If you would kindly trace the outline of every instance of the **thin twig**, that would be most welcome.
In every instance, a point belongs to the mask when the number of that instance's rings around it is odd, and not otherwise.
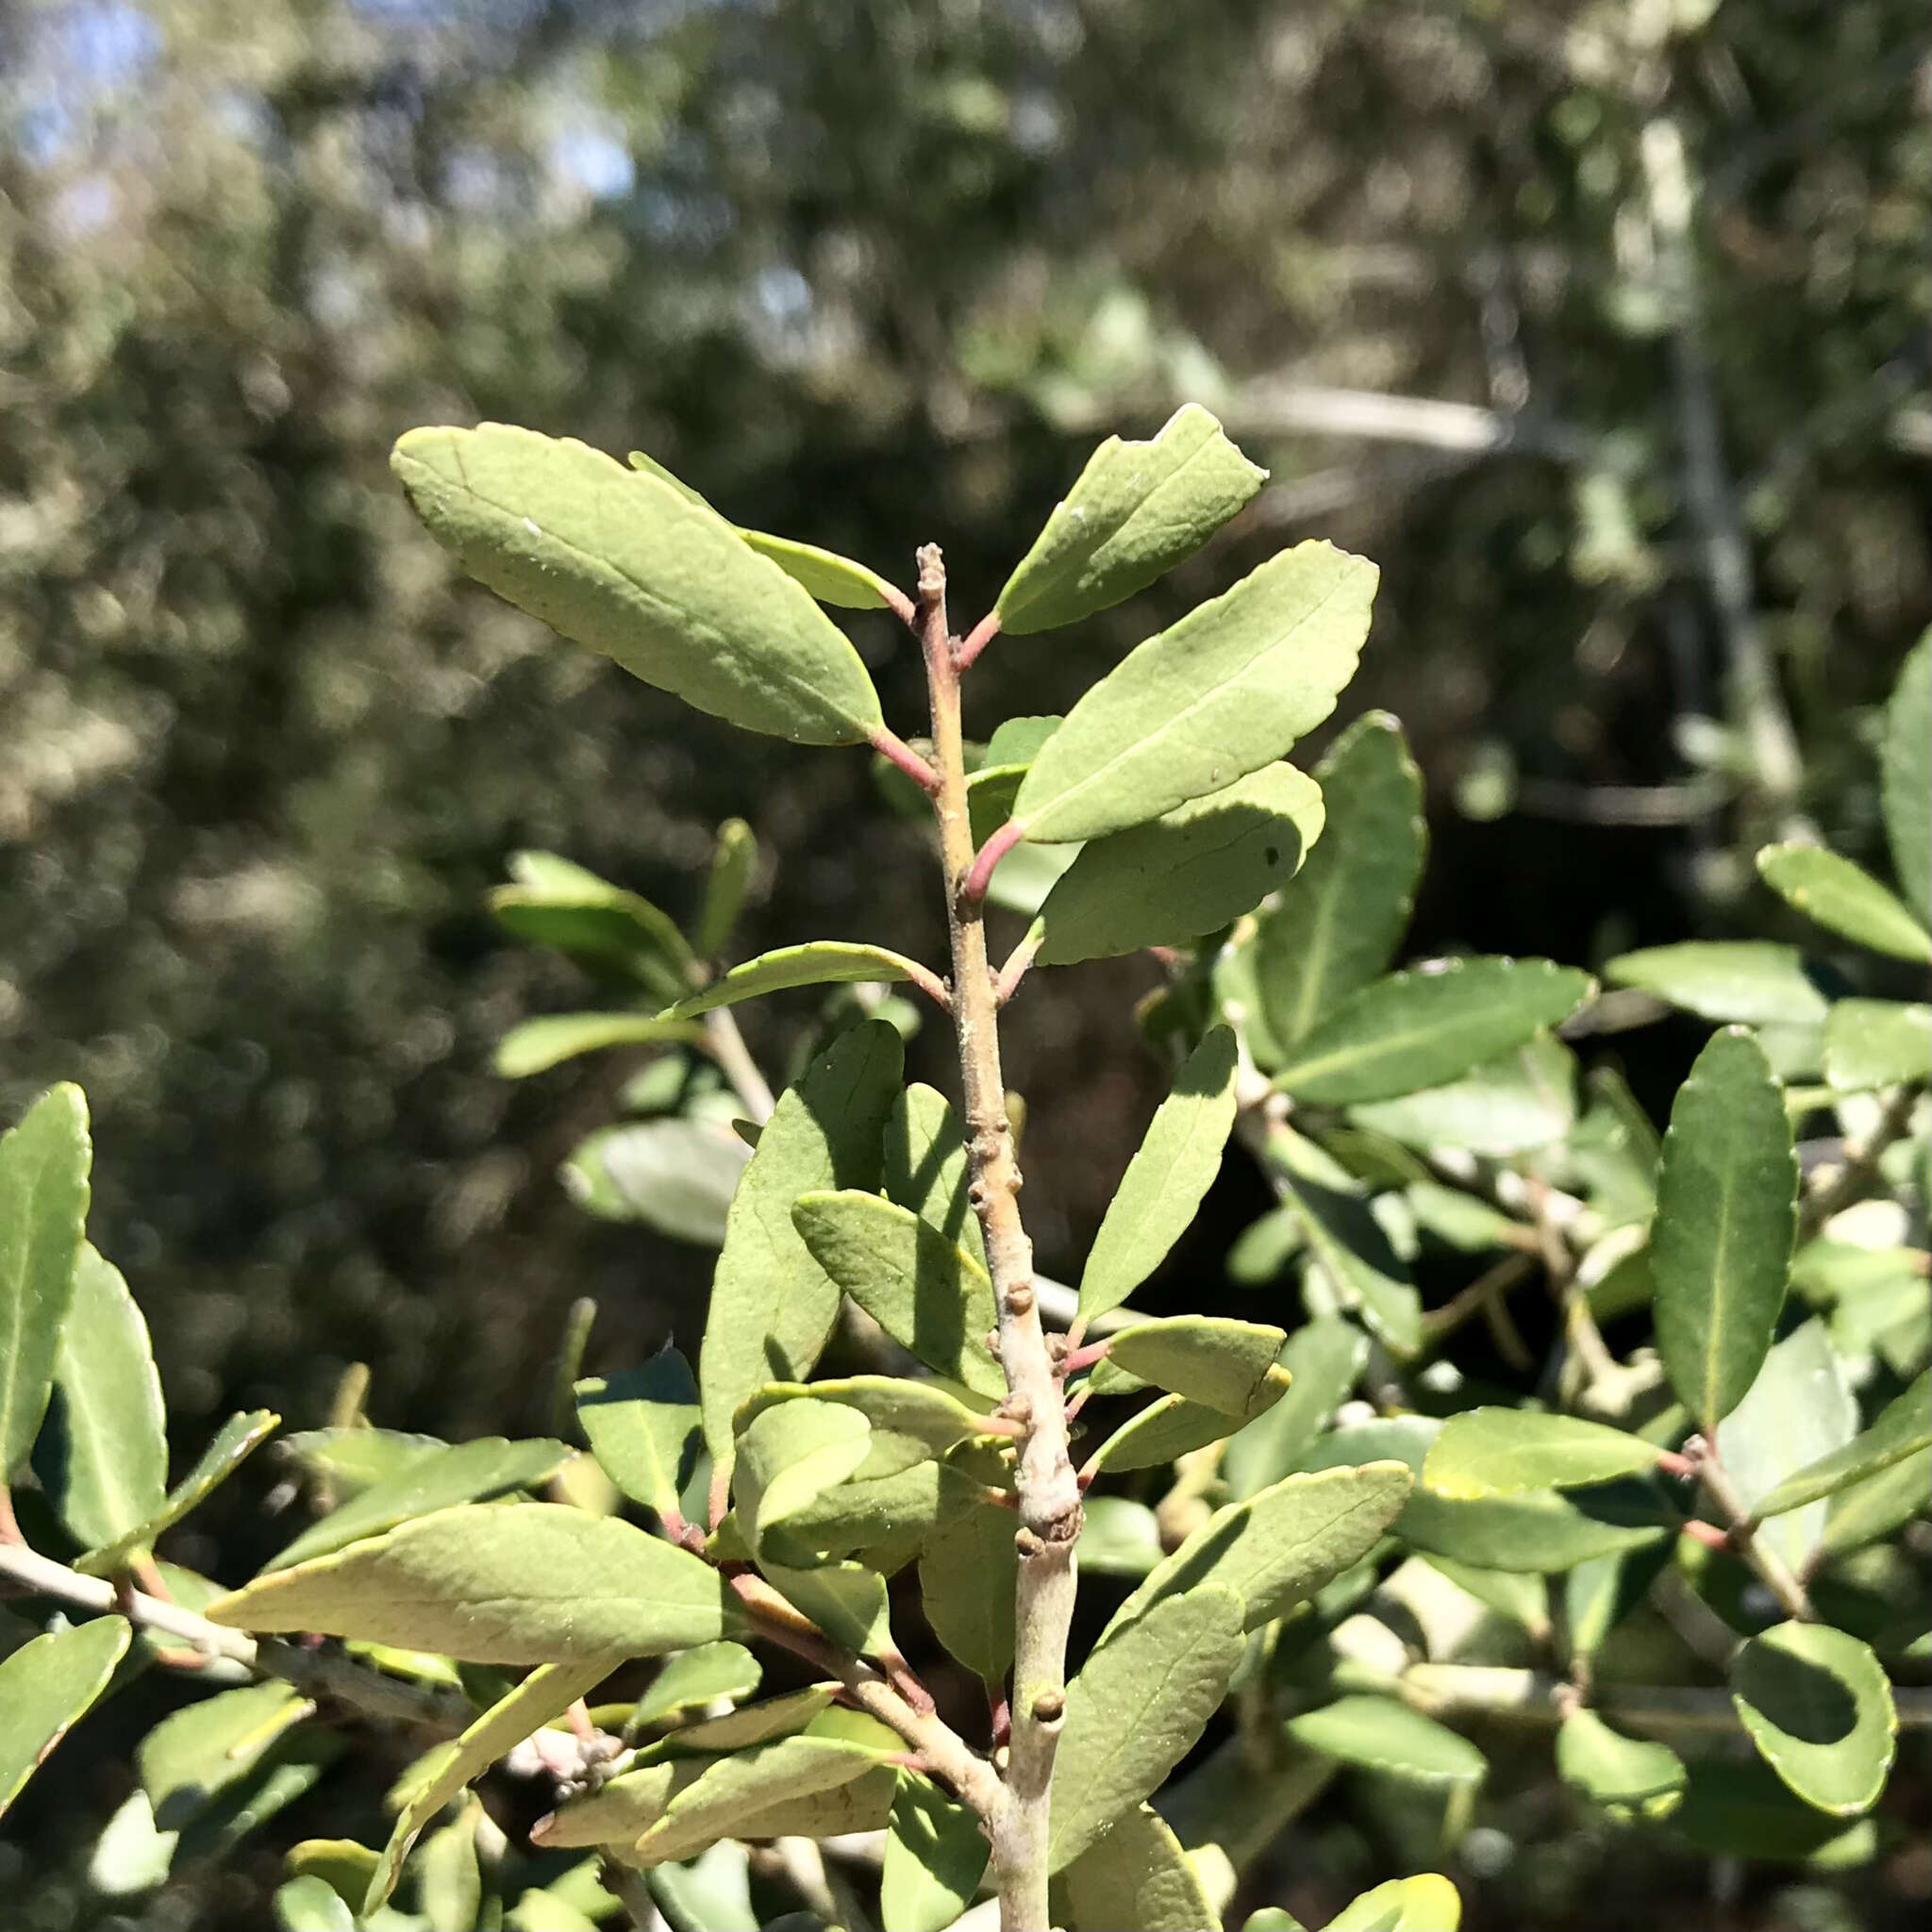
[[[774,1095],[747,1048],[734,1016],[727,1008],[715,1008],[704,1017],[707,1048],[754,1124],[761,1126],[771,1119],[775,1106]]]
[[[1043,928],[1036,923],[1014,947],[997,974],[995,991],[998,1004],[1002,1007],[1010,1000],[1029,969],[1045,937]]]
[[[1001,626],[1000,614],[996,609],[988,613],[973,629],[958,646],[954,653],[955,672],[964,673],[999,633]]]
[[[1761,1535],[1752,1514],[1722,1465],[1715,1444],[1704,1437],[1694,1436],[1684,1445],[1683,1456],[1694,1466],[1703,1490],[1723,1519],[1724,1538],[1731,1549],[1747,1562],[1789,1616],[1799,1621],[1813,1621],[1814,1612],[1806,1589],[1774,1547]]]
[[[874,749],[906,774],[930,797],[938,795],[939,776],[929,762],[882,724],[873,727],[868,737]]]
[[[1847,1143],[1841,1164],[1820,1172],[1817,1185],[1801,1203],[1798,1240],[1802,1243],[1840,1211],[1853,1204],[1876,1176],[1879,1160],[1909,1129],[1920,1098],[1918,1090],[1908,1087],[1896,1091],[1870,1132],[1855,1143]]]

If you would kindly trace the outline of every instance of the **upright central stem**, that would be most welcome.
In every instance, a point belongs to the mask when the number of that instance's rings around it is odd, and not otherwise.
[[[1032,1253],[1016,1200],[1022,1183],[1001,1073],[995,981],[988,958],[981,900],[966,891],[975,854],[967,800],[958,663],[947,623],[943,562],[937,545],[919,553],[921,626],[930,691],[935,761],[941,784],[935,801],[944,868],[953,971],[952,998],[963,1090],[971,1198],[981,1225],[999,1312],[998,1347],[1008,1388],[1008,1412],[1019,1423],[1016,1641],[1009,1757],[1001,1797],[991,1823],[992,1864],[999,1890],[1003,1932],[1048,1932],[1047,1849],[1051,1774],[1065,1710],[1065,1653],[1076,1586],[1074,1546],[1083,1521],[1078,1484],[1069,1453],[1062,1385],[1042,1330],[1033,1285]]]

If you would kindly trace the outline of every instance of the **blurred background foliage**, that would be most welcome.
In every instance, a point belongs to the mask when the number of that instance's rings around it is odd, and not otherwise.
[[[970,723],[1058,708],[1126,647],[1284,542],[1322,533],[1383,563],[1375,637],[1349,704],[1399,712],[1427,771],[1435,851],[1412,943],[1600,958],[1637,942],[1783,930],[1749,859],[1760,839],[1808,822],[1854,858],[1877,850],[1871,713],[1927,617],[1927,22],[1915,0],[19,0],[0,13],[0,1116],[58,1077],[84,1082],[97,1116],[95,1237],[138,1287],[184,1436],[253,1403],[312,1424],[348,1361],[373,1363],[376,1421],[451,1433],[541,1424],[540,1376],[572,1296],[597,1295],[613,1357],[697,1326],[711,1255],[579,1214],[556,1174],[628,1071],[606,1055],[512,1088],[490,1072],[491,1046],[518,1017],[580,1002],[572,974],[497,932],[481,903],[516,847],[553,848],[683,913],[699,892],[717,821],[744,811],[765,855],[741,951],[824,933],[938,954],[941,912],[920,846],[883,809],[862,759],[744,739],[575,651],[454,575],[391,486],[387,447],[408,425],[499,417],[664,459],[737,519],[846,550],[908,582],[916,542],[945,541],[961,616],[982,608],[1101,433],[1146,434],[1183,398],[1206,402],[1274,480],[1220,542],[1165,584],[1072,634],[995,646]],[[1073,1273],[1150,1102],[1128,1010],[1156,974],[1133,960],[1044,978],[1014,1010],[1009,1070],[1029,1094],[1029,1216],[1048,1272]],[[889,619],[851,620],[900,729],[918,729],[918,666]],[[1224,1244],[1259,1201],[1257,1182],[1183,1253],[1191,1301],[1213,1306]],[[1639,1091],[1666,1095],[1699,1035],[1663,1028],[1629,1038]],[[754,1047],[780,1062],[808,1003],[749,1011]],[[239,1524],[239,1562],[275,1540]]]

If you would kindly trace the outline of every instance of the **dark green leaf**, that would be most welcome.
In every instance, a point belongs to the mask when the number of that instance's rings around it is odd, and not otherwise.
[[[1670,1518],[1660,1500],[1643,1484],[1615,1483],[1566,1492],[1544,1491],[1463,1501],[1444,1498],[1418,1489],[1395,1527],[1396,1533],[1419,1550],[1480,1568],[1509,1572],[1556,1574],[1591,1559],[1661,1542],[1670,1535]]]
[[[1818,845],[1786,842],[1762,848],[1757,855],[1757,869],[1766,881],[1791,905],[1820,924],[1864,945],[1897,958],[1922,962],[1932,959],[1932,935],[1892,893],[1853,862]]]
[[[593,973],[633,983],[668,1004],[690,990],[693,966],[690,948],[675,921],[654,904],[557,855],[535,850],[514,853],[509,863],[513,883],[491,891],[488,903],[498,923],[515,937],[561,951]]]
[[[1167,1557],[1157,1515],[1148,1506],[1119,1495],[1089,1496],[1084,1503],[1084,1522],[1078,1547],[1079,1574],[1123,1575],[1141,1580]]]
[[[1793,1863],[1805,1862],[1821,1869],[1843,1869],[1869,1864],[1877,1841],[1870,1820],[1851,1825],[1798,1801],[1771,1769],[1760,1761],[1693,1758],[1687,1765],[1689,1778],[1682,1804],[1670,1819],[1671,1829],[1706,1854]]]
[[[125,1619],[109,1616],[33,1638],[0,1663],[0,1816],[4,1814],[37,1768],[106,1690],[128,1646],[132,1630]]]
[[[902,1771],[889,1817],[881,1879],[880,1907],[883,1923],[896,1932],[944,1932],[972,1903],[990,1856],[990,1844],[974,1814],[924,1779]]]
[[[1840,1630],[1819,1624],[1785,1623],[1745,1643],[1733,1659],[1730,1674],[1734,1705],[1759,1753],[1795,1794],[1818,1809],[1841,1818],[1869,1810],[1883,1790],[1895,1749],[1897,1721],[1890,1683],[1868,1646]]]
[[[1654,1467],[1660,1450],[1640,1437],[1577,1417],[1500,1407],[1479,1407],[1449,1417],[1430,1448],[1422,1474],[1426,1488],[1441,1496],[1463,1499],[1593,1485]]]
[[[1932,635],[1923,638],[1907,659],[1887,708],[1881,760],[1884,816],[1893,864],[1903,893],[1922,921],[1932,923]]]
[[[694,1464],[701,1439],[701,1413],[697,1388],[683,1356],[669,1346],[640,1365],[614,1376],[591,1378],[575,1384],[577,1416],[598,1462],[625,1494],[664,1518],[679,1510],[679,1498]]]
[[[734,968],[707,989],[680,1000],[660,1017],[668,1021],[683,1019],[784,990],[822,984],[859,982],[894,983],[918,976],[924,970],[906,957],[871,944],[818,940],[776,949]]]
[[[1311,1258],[1319,1264],[1341,1305],[1357,1310],[1365,1324],[1398,1357],[1411,1356],[1422,1346],[1421,1299],[1384,1231],[1362,1198],[1324,1186],[1274,1162],[1285,1204],[1294,1212],[1307,1239]]]
[[[1635,951],[1608,960],[1603,971],[1612,983],[1640,988],[1687,1010],[1716,1022],[1798,1026],[1815,1025],[1825,1018],[1826,1002],[1808,977],[1795,947],[1758,941],[1694,941]]]

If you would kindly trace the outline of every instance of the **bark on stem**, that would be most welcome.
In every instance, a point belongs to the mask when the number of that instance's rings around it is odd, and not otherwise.
[[[1079,1486],[1069,1454],[1063,1391],[1048,1350],[1032,1281],[1032,1253],[1017,1204],[1021,1176],[1006,1106],[997,1031],[998,993],[988,956],[981,898],[967,890],[976,859],[968,812],[959,694],[959,662],[947,626],[944,565],[937,545],[919,553],[922,633],[931,701],[934,761],[941,781],[935,803],[944,870],[952,958],[954,1015],[962,1082],[971,1200],[979,1218],[999,1310],[999,1350],[1009,1391],[1008,1410],[1023,1426],[1017,1470],[1019,1573],[1009,1756],[990,1834],[1003,1932],[1048,1932],[1047,1848],[1052,1772],[1065,1708],[1065,1654],[1076,1587],[1074,1549],[1082,1520]]]

